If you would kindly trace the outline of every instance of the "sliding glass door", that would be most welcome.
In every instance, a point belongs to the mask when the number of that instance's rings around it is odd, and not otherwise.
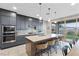
[[[66,39],[75,39],[76,37],[76,30],[77,30],[76,26],[77,28],[76,24],[76,20],[67,20],[66,23],[65,28],[66,26]]]
[[[79,40],[79,19],[77,19],[77,32],[76,30],[77,34],[76,32],[77,36],[76,36]]]
[[[73,40],[73,39],[79,39],[79,19],[69,19],[69,20],[64,20],[64,21],[61,21],[57,23],[58,24],[58,26],[56,26],[56,24],[52,24],[52,33],[58,33],[58,34],[63,34],[65,39]],[[58,29],[58,32],[57,32],[57,29]],[[58,28],[57,27],[58,27]]]
[[[59,32],[57,33],[62,34],[64,35],[65,27],[64,20],[63,22],[59,22],[58,24],[59,30]]]
[[[65,39],[73,40],[74,39],[78,38],[79,40],[79,18],[77,22],[77,19],[72,19],[70,20],[66,20],[65,22],[65,20],[57,23],[59,24],[58,28],[59,26],[59,29],[58,33],[60,34],[63,34]]]

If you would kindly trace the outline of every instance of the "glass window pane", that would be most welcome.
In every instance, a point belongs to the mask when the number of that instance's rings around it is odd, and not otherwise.
[[[77,25],[77,37],[79,40],[79,20],[78,18]]]
[[[52,24],[52,33],[56,33],[56,25],[54,24]]]
[[[63,21],[62,23],[59,23],[59,34],[64,34],[65,25]]]
[[[75,39],[76,37],[76,20],[72,21],[74,20],[68,20],[70,21],[66,21],[66,38],[69,39]]]

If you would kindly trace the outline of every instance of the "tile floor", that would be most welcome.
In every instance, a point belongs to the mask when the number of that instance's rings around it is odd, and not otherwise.
[[[27,56],[25,48],[25,43],[24,45],[20,45],[20,46],[13,47],[6,49],[0,50],[0,56]],[[52,56],[62,56],[62,52],[60,50],[56,50],[58,51],[56,55],[55,51],[54,53],[53,50],[52,48],[52,54],[49,55]],[[44,53],[43,56],[47,56],[49,54]]]
[[[21,45],[9,48],[1,50],[0,51],[0,56],[28,56],[26,52],[26,51],[25,47],[26,49],[25,44],[24,44],[22,45]],[[52,54],[51,52],[50,56],[63,56],[62,53],[61,49],[57,49],[57,54],[55,53],[53,49],[52,50]],[[48,56],[48,54],[47,53],[43,53],[43,56]],[[79,47],[79,41],[78,44],[75,45],[78,47]]]
[[[0,56],[27,56],[25,48],[25,45],[21,45],[19,46],[13,47],[1,50],[0,51]]]

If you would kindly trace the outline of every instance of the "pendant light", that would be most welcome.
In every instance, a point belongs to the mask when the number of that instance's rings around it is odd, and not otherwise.
[[[51,8],[48,8],[48,13],[49,17],[48,22],[52,21],[51,20]]]
[[[39,3],[40,9],[40,13],[39,20],[42,20],[41,11],[42,3]]]
[[[54,19],[56,16],[56,11],[53,13],[55,14]],[[58,23],[56,21],[53,23]]]

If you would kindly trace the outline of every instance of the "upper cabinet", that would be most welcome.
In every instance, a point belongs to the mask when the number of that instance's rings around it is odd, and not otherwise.
[[[16,29],[19,30],[21,29],[21,25],[20,16],[16,16]]]
[[[8,24],[10,23],[10,16],[1,16],[1,24],[5,24],[3,25]]]
[[[21,15],[17,15],[16,18],[16,29],[19,30],[26,30],[28,25],[28,21],[27,17],[25,17]]]
[[[15,25],[16,25],[16,13],[12,13],[10,17],[10,24]]]
[[[41,23],[39,23],[39,20],[35,18],[31,17],[18,14],[14,12],[2,9],[0,9],[0,24],[3,25],[15,25],[17,30],[27,30],[32,28],[33,30],[33,28],[37,29],[37,30],[41,28]],[[29,20],[30,18],[34,20]],[[39,27],[39,25],[40,25],[40,26]]]
[[[1,24],[1,15],[0,17],[0,26]]]
[[[7,25],[16,25],[16,13],[7,11],[1,10],[0,11],[0,24]]]

